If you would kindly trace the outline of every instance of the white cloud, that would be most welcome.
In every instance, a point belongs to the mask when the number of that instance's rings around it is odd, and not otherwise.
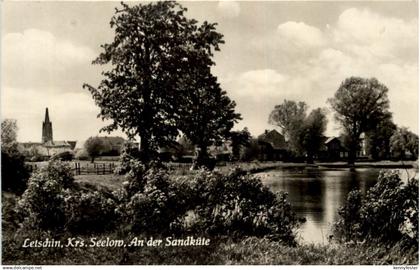
[[[89,93],[62,92],[58,92],[50,88],[40,92],[38,89],[26,88],[24,89],[6,87],[2,89],[1,98],[2,101],[7,100],[7,102],[2,102],[1,113],[3,118],[12,118],[17,120],[19,129],[18,134],[18,141],[41,141],[41,129],[44,118],[45,108],[49,107],[50,118],[53,124],[53,135],[55,140],[61,140],[84,139],[88,136],[93,136],[98,134],[101,127],[105,125],[101,120],[95,117],[99,113],[99,109],[95,104]],[[114,133],[119,135],[122,133]]]
[[[221,15],[226,18],[234,18],[240,15],[240,4],[237,2],[233,0],[220,0],[222,1],[218,1],[218,3],[217,8]]]
[[[277,27],[277,34],[280,39],[299,49],[306,49],[309,47],[316,47],[323,46],[326,42],[323,35],[322,31],[315,27],[306,24],[302,22],[289,21],[285,23],[281,24]]]
[[[35,29],[28,29],[21,33],[8,33],[2,39],[2,84],[12,87],[31,87],[70,86],[76,83],[81,85],[86,75],[86,70],[91,68],[91,62],[95,57],[94,51],[87,47],[76,45],[69,41],[56,38],[54,35],[46,31]]]
[[[375,77],[389,88],[389,97],[395,122],[399,125],[411,127],[414,132],[418,130],[418,120],[417,109],[418,97],[417,20],[406,20],[386,17],[375,13],[369,10],[361,10],[352,8],[344,11],[337,19],[336,23],[328,25],[324,30],[299,22],[292,21],[280,24],[277,29],[276,35],[268,35],[259,39],[260,45],[254,47],[264,52],[270,69],[248,71],[238,75],[235,81],[228,86],[233,97],[237,100],[239,111],[244,113],[244,119],[256,127],[256,134],[268,127],[266,118],[275,104],[279,104],[285,99],[292,99],[306,101],[312,108],[329,106],[326,102],[328,98],[332,97],[342,81],[349,76]],[[331,113],[328,134],[337,134]],[[255,112],[258,107],[258,114],[249,112]]]
[[[339,17],[335,28],[333,31],[333,41],[339,46],[346,49],[352,54],[364,56],[368,54],[375,57],[393,60],[404,60],[413,61],[413,51],[417,51],[418,44],[417,29],[418,20],[405,21],[401,19],[384,17],[367,9],[362,10],[351,8],[343,12]]]

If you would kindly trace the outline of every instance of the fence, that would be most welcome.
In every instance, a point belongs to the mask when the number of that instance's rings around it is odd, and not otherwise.
[[[80,162],[73,162],[74,165],[72,169],[75,175],[80,175],[93,174],[100,175],[113,174],[116,167],[114,163],[85,163],[81,164]],[[27,169],[31,173],[40,168],[46,165],[44,164],[26,164]]]
[[[74,162],[75,166],[74,169],[75,175],[91,174],[102,175],[108,174],[112,174],[114,173],[115,165],[114,163],[97,163],[91,164],[85,163],[82,167],[79,162]]]

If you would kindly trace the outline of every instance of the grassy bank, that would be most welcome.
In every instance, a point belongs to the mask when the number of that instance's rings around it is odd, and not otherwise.
[[[25,238],[42,240],[46,238],[59,240],[63,243],[67,243],[67,237],[79,237],[88,243],[93,236],[99,239],[123,239],[127,244],[136,236],[140,239],[150,237],[150,235],[129,235],[121,231],[116,231],[107,233],[91,235],[72,235],[68,233],[54,236],[37,231],[30,231],[16,232],[17,224],[4,223],[13,214],[11,210],[16,202],[16,197],[9,193],[3,193],[2,197],[3,209],[3,216],[2,263],[7,265],[26,264],[58,264],[62,265],[75,264],[120,264],[137,265],[160,264],[214,265],[237,264],[311,265],[315,264],[324,265],[385,265],[418,264],[418,250],[404,250],[398,245],[391,246],[362,243],[343,244],[329,243],[325,245],[303,244],[294,247],[264,238],[257,238],[253,237],[240,240],[229,238],[218,239],[212,238],[209,246],[188,247],[95,247],[73,248],[69,247],[59,248],[22,248]],[[164,239],[164,236],[155,236],[155,239]]]
[[[236,242],[231,239],[212,239],[210,246],[202,247],[108,247],[62,248],[22,248],[20,243],[12,239],[6,234],[4,239],[3,254],[3,264],[57,264],[61,265],[74,264],[90,264],[94,265],[107,264],[147,265],[156,264],[175,265],[179,264],[194,265],[227,265],[244,264],[267,265],[397,265],[406,264],[413,265],[418,264],[418,252],[413,250],[403,250],[398,245],[391,247],[362,244],[346,244],[340,245],[334,244],[322,245],[300,245],[296,247],[291,247],[268,239],[248,238]],[[113,239],[122,239],[121,235],[115,234],[95,236],[102,239],[109,237]],[[90,239],[85,236],[83,239]]]

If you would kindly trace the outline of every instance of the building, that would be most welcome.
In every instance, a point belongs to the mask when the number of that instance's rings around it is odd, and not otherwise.
[[[257,138],[258,143],[260,147],[260,160],[282,160],[286,157],[287,153],[287,146],[286,141],[284,136],[274,129],[270,131],[267,130]]]
[[[52,123],[49,119],[49,115],[48,108],[46,108],[45,119],[43,123],[42,124],[42,138],[41,142],[43,143],[52,142],[53,140],[53,136]]]
[[[44,160],[49,158],[52,156],[65,152],[69,152],[73,153],[73,151],[76,145],[76,141],[53,141],[53,130],[52,123],[50,120],[48,108],[46,108],[44,120],[42,124],[42,131],[41,142],[30,142],[20,143],[20,147],[24,155],[32,159],[37,159]]]

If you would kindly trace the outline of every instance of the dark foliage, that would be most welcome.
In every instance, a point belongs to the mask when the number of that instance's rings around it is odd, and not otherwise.
[[[16,142],[11,144],[2,146],[1,155],[1,173],[2,191],[7,191],[12,192],[18,194],[22,194],[26,188],[29,176],[29,172],[25,165],[25,157],[17,150],[17,146]]]
[[[407,247],[414,247],[418,246],[418,180],[414,179],[409,180],[408,183],[403,183],[396,171],[390,172],[382,172],[378,180],[377,184],[368,191],[364,199],[359,191],[354,191],[349,193],[346,203],[339,211],[340,218],[335,227],[336,232],[344,241],[357,240],[361,241],[365,240],[374,241],[385,243],[396,243],[400,241]]]

